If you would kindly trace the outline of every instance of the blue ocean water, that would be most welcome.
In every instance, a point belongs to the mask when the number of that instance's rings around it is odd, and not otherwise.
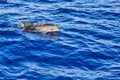
[[[120,80],[120,0],[0,0],[0,80]],[[20,21],[28,21],[32,23],[51,23],[57,25],[61,29],[61,33],[55,38],[49,38],[36,33],[24,32],[20,29],[23,26]]]

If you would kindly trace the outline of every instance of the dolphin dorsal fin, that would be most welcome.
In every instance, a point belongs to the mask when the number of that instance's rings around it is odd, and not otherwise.
[[[45,24],[43,25],[45,26],[55,26],[55,25],[47,23]]]
[[[31,26],[31,24],[30,23],[26,21],[22,21],[22,23],[23,23],[25,27]]]

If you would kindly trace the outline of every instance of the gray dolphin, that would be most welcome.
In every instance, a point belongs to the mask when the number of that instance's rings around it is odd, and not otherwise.
[[[22,22],[24,25],[24,30],[26,31],[39,32],[44,33],[55,32],[59,32],[60,30],[61,29],[56,26],[52,24],[46,24],[48,23],[44,24],[39,24],[33,25],[26,21],[22,21]]]

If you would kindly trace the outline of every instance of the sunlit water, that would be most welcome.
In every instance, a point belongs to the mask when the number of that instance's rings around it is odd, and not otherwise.
[[[119,0],[1,0],[0,7],[0,80],[120,80],[120,4]],[[28,21],[32,23],[50,23],[54,24],[60,28],[61,32],[56,38],[52,37],[48,37],[42,36],[38,33],[25,32],[20,29],[22,26],[21,21]]]

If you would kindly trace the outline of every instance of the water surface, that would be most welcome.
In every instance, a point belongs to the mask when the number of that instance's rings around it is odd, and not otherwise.
[[[120,80],[120,4],[119,0],[101,0],[103,1],[95,0],[93,1],[87,0],[35,0],[1,0],[0,3],[0,61],[0,80]],[[23,26],[20,21],[28,21],[32,23],[50,23],[54,24],[60,28],[61,28],[61,34],[55,38],[49,38],[36,33],[24,32],[19,28]]]

